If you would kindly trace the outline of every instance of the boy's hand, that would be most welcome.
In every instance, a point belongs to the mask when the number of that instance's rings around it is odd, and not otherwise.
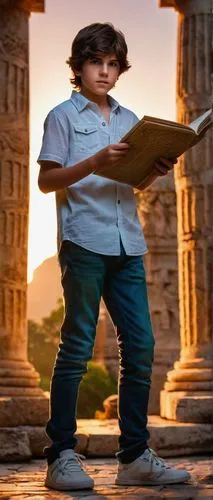
[[[155,162],[153,166],[156,171],[156,173],[160,176],[166,175],[167,173],[173,169],[174,165],[178,161],[177,158],[167,159],[163,157],[160,157],[158,161]]]
[[[119,143],[117,144],[111,144],[101,150],[92,157],[93,163],[93,172],[105,171],[105,170],[115,164],[124,157],[130,148],[129,144],[125,143]]]

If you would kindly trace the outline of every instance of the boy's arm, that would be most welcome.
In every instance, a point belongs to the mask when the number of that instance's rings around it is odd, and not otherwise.
[[[147,179],[138,186],[137,185],[137,189],[142,191],[152,184],[159,176],[163,176],[173,169],[175,163],[177,163],[177,159],[176,158],[172,159],[160,158],[159,161],[154,163],[153,168],[153,173],[149,175]]]
[[[121,143],[117,144],[111,144],[94,155],[81,162],[78,163],[72,166],[63,168],[63,166],[55,161],[44,160],[40,160],[40,170],[38,180],[39,189],[44,193],[55,191],[65,188],[77,182],[92,173],[98,172],[98,170],[107,170],[107,167],[114,165],[120,160],[121,160],[128,150],[129,149],[129,145],[125,143]]]
[[[98,172],[98,170],[105,170],[107,173],[107,167],[114,165],[125,155],[129,148],[129,145],[125,143],[121,143],[117,144],[112,144],[101,150],[99,152],[85,160],[71,167],[62,168],[62,165],[54,161],[40,160],[40,170],[38,180],[39,189],[44,193],[46,193],[59,190],[75,183],[94,172]],[[153,167],[153,174],[143,183],[137,189],[142,190],[149,186],[158,176],[166,175],[173,167],[177,160],[175,159],[169,160],[164,158],[160,158],[160,161],[155,163]]]
[[[53,161],[48,161],[46,160],[40,161],[40,170],[38,180],[38,185],[40,190],[44,193],[55,191],[62,189],[78,181],[87,176],[93,172],[93,163],[92,156],[86,160],[79,163],[71,167],[63,168],[62,165]]]

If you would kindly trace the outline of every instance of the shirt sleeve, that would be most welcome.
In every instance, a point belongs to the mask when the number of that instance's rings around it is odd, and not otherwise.
[[[68,138],[69,136],[68,125],[53,109],[47,116],[44,123],[44,130],[41,150],[37,162],[39,163],[41,160],[54,161],[63,165],[65,164],[68,154]]]

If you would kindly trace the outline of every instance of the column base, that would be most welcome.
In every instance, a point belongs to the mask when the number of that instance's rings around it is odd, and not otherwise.
[[[28,396],[12,397],[5,396],[5,397],[0,396],[0,427],[12,427],[22,425],[45,425],[48,419],[49,413],[49,393],[42,393],[42,397],[32,397]]]
[[[212,392],[202,391],[191,392],[177,391],[171,392],[166,390],[162,390],[160,396],[160,416],[167,419],[172,420],[179,422],[202,423],[213,423],[213,396]]]
[[[213,392],[213,369],[212,360],[206,360],[202,358],[194,358],[190,360],[183,360],[174,362],[174,369],[167,373],[167,381],[164,386],[164,389],[168,392],[186,392],[192,395],[201,391],[209,393]]]
[[[0,396],[13,396],[17,397],[21,396],[42,397],[43,393],[42,389],[38,387],[40,380],[39,373],[35,369],[32,364],[25,360],[21,361],[15,360],[0,360]]]

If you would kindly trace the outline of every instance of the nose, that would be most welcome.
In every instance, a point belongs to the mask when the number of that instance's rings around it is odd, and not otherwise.
[[[105,61],[101,66],[100,71],[102,75],[107,75],[108,73],[108,65]]]

